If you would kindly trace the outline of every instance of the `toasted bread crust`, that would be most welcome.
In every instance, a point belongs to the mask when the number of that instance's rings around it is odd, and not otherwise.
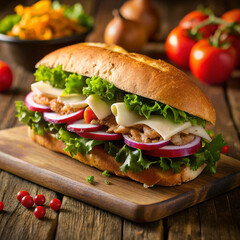
[[[198,86],[183,72],[171,65],[161,60],[157,60],[135,53],[129,53],[117,46],[110,46],[105,44],[89,43],[83,43],[70,46],[54,51],[43,58],[36,66],[44,65],[51,68],[62,65],[63,70],[91,77],[96,76],[106,79],[117,87],[125,91],[158,101],[169,105],[215,124],[216,118],[214,107],[208,98]]]
[[[188,167],[183,167],[179,173],[175,173],[171,170],[164,171],[157,167],[151,166],[147,169],[139,173],[133,173],[131,170],[126,173],[119,170],[121,163],[116,162],[113,157],[108,154],[103,148],[99,146],[95,146],[91,152],[87,155],[83,156],[79,153],[73,157],[83,163],[97,168],[103,171],[106,170],[118,176],[125,177],[129,178],[138,182],[143,183],[150,186],[153,185],[170,186],[179,185],[185,182],[191,181],[199,175],[200,175],[203,170],[205,165],[200,166],[197,171],[193,171]],[[70,156],[70,152],[64,152],[65,144],[61,141],[57,140],[52,134],[46,133],[45,136],[36,135],[29,127],[28,129],[28,134],[31,138],[33,140],[39,144],[53,151],[59,152]]]

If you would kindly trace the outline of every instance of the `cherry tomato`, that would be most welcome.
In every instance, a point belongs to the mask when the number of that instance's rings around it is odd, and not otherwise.
[[[0,62],[0,92],[2,92],[7,90],[11,87],[13,79],[13,75],[11,70],[10,68],[5,62],[1,61]]]
[[[49,205],[52,210],[58,211],[61,207],[61,201],[58,199],[55,198],[51,200]]]
[[[221,151],[221,153],[227,153],[229,151],[229,147],[228,146],[224,146]]]
[[[0,211],[3,211],[4,207],[4,204],[1,200],[0,202]]]
[[[230,23],[233,22],[237,21],[239,25],[240,23],[240,8],[236,9],[233,9],[227,12],[222,15],[222,19],[224,19],[226,21]]]
[[[30,194],[26,191],[21,191],[17,193],[17,198],[20,203],[22,199],[22,198],[27,195],[28,195]]]
[[[98,119],[93,111],[90,107],[87,107],[84,112],[84,119],[86,123],[90,123],[93,119]]]
[[[189,13],[185,16],[184,16],[182,20],[180,21],[179,26],[185,29],[191,29],[201,22],[209,18],[210,17],[202,12],[203,11],[196,10]],[[199,33],[201,33],[203,38],[206,38],[214,34],[217,29],[217,25],[208,25],[199,29]]]
[[[190,54],[190,68],[194,76],[198,78],[202,82],[213,84],[221,83],[225,81],[229,78],[231,74],[234,69],[236,62],[236,53],[235,49],[231,46],[225,49],[218,47],[211,46],[210,42],[206,39],[202,39],[197,43],[193,47]]]
[[[45,202],[45,197],[43,195],[39,194],[35,196],[34,199],[35,204],[39,206],[43,205]]]
[[[167,38],[165,43],[166,51],[168,58],[181,67],[186,68],[190,67],[189,66],[189,58],[190,52],[193,46],[196,42],[197,41],[189,37],[187,31],[183,29],[180,27],[175,27],[170,33]]]
[[[32,197],[29,195],[27,195],[23,197],[21,201],[21,204],[25,207],[29,208],[33,206],[34,202]]]
[[[36,218],[40,219],[44,217],[45,215],[45,208],[43,206],[39,206],[34,209],[34,214]]]

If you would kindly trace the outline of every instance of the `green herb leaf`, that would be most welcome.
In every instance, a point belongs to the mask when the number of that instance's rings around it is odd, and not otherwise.
[[[94,182],[94,176],[88,176],[87,178],[87,182],[91,184]]]
[[[4,18],[1,20],[0,21],[0,33],[5,34],[7,34],[8,31],[12,31],[11,30],[15,24],[19,23],[20,21],[22,16],[15,14],[13,15],[9,15]]]
[[[110,175],[108,171],[106,169],[103,173],[102,171],[102,175],[107,176],[105,177],[110,177]]]

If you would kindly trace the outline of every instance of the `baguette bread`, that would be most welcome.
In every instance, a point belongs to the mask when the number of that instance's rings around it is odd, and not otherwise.
[[[103,148],[99,146],[95,146],[90,154],[83,156],[79,153],[73,157],[75,159],[85,164],[96,168],[103,171],[106,170],[118,176],[125,177],[129,178],[138,182],[143,183],[149,186],[155,185],[168,186],[180,185],[184,182],[190,181],[196,178],[202,172],[206,165],[201,165],[195,172],[188,167],[182,167],[180,173],[175,173],[171,170],[164,171],[157,167],[151,166],[147,169],[139,173],[133,173],[131,170],[126,173],[119,170],[121,163],[116,162],[113,157],[108,154]],[[28,134],[31,139],[37,143],[53,151],[62,153],[71,156],[69,152],[64,152],[65,144],[61,141],[57,140],[52,134],[47,133],[43,136],[37,135],[28,127]]]
[[[125,50],[117,46],[110,46],[105,44],[91,43],[81,43],[59,49],[45,56],[36,66],[44,65],[47,67],[53,68],[62,65],[63,70],[79,74],[90,77],[95,76],[105,79],[112,83],[118,88],[122,90],[164,103],[193,115],[206,120],[215,125],[216,117],[214,107],[208,98],[200,88],[184,73],[173,66],[161,60],[155,60],[139,54],[126,52]]]
[[[57,50],[44,57],[35,67],[43,65],[50,68],[54,68],[61,65],[63,70],[74,73],[90,77],[96,76],[113,83],[116,87],[125,91],[167,104],[188,113],[206,120],[215,125],[216,117],[214,107],[208,98],[198,86],[184,73],[173,66],[161,60],[155,60],[143,55],[133,53],[129,53],[120,47],[97,43],[80,43]],[[101,146],[95,146],[89,154],[83,156],[79,153],[73,157],[85,164],[95,167],[103,171],[106,170],[119,176],[126,177],[150,186],[153,185],[172,186],[187,182],[197,177],[204,169],[206,165],[202,165],[195,171],[191,170],[190,167],[182,167],[180,172],[176,173],[171,170],[164,171],[160,168],[152,165],[148,168],[139,173],[133,173],[131,170],[126,173],[119,170],[121,163],[116,162]],[[36,142],[54,151],[62,153],[71,156],[69,152],[64,152],[64,143],[57,140],[52,134],[47,133],[43,136],[35,135],[33,131],[29,128],[29,136]]]

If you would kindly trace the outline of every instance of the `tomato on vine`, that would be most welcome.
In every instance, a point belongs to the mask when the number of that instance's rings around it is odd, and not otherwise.
[[[206,39],[203,39],[196,43],[193,47],[190,54],[190,68],[194,76],[198,78],[201,82],[212,84],[217,84],[225,82],[230,76],[235,67],[236,61],[236,52],[234,48],[230,45],[223,45],[215,46],[211,41]]]
[[[190,30],[195,28],[198,24],[203,22],[209,19],[209,15],[200,10],[196,10],[189,13],[183,17],[179,24],[179,26],[185,29],[189,29]],[[198,33],[199,34],[204,38],[208,38],[210,36],[214,34],[217,29],[217,25],[215,24],[208,24],[205,26],[203,26],[199,28]]]
[[[190,52],[193,46],[197,41],[189,36],[188,31],[178,26],[171,31],[168,36],[165,43],[166,51],[166,53],[169,59],[170,59],[179,66],[184,68],[188,68],[189,66],[189,58]]]

